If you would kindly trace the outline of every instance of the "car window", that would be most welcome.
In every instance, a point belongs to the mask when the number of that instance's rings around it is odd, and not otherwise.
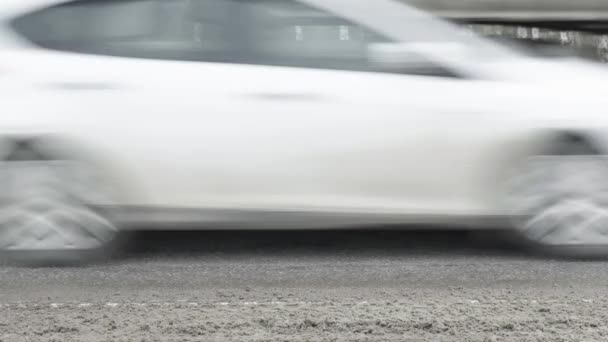
[[[391,42],[386,37],[331,13],[296,1],[280,0],[81,0],[50,7],[24,16],[14,21],[15,29],[34,43],[46,48],[96,54],[102,54],[131,57],[255,64],[371,71],[378,71],[369,63],[368,48],[370,44]],[[400,70],[413,73],[417,70]]]
[[[252,41],[256,42],[254,49],[256,57],[270,64],[332,68],[365,69],[369,67],[367,59],[367,46],[372,43],[389,41],[387,39],[367,29],[338,17],[316,9],[311,8],[295,2],[273,1],[250,1],[245,5],[249,6],[252,34]]]

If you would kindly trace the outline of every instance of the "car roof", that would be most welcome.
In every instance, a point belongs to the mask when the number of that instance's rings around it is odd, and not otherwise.
[[[9,19],[22,14],[46,7],[57,5],[78,0],[0,0],[0,17]],[[354,4],[361,3],[365,3],[365,7],[369,5],[368,0],[349,0],[345,1],[341,0],[297,0],[299,1],[320,7],[327,7],[323,5],[329,5],[328,7],[334,7],[338,6],[340,8]],[[391,2],[394,0],[387,0]],[[400,1],[393,1],[397,3]]]
[[[379,17],[391,16],[396,11],[386,10],[386,5],[390,8],[397,9],[401,13],[408,8],[413,9],[399,1],[391,0],[375,0],[373,6],[370,6],[369,0],[297,0],[316,7],[323,8],[332,12],[336,12],[341,13],[352,18],[360,19],[364,22],[377,21]],[[0,0],[0,21],[9,21],[21,15],[43,8],[70,2],[75,0]],[[379,20],[386,24],[389,18],[383,18]],[[384,9],[377,5],[384,4]],[[394,24],[396,20],[392,20]]]
[[[400,40],[398,36],[406,30],[416,29],[414,27],[406,28],[411,19],[415,19],[413,25],[420,23],[418,19],[432,16],[403,3],[403,0],[375,0],[371,6],[369,0],[297,0],[310,5],[327,10],[335,13],[339,13],[356,21],[374,27],[382,26],[388,32],[381,32],[384,34]],[[0,0],[0,21],[7,21],[26,13],[47,7],[69,2],[75,0]],[[428,25],[429,21],[425,20],[425,30],[431,29]],[[432,22],[437,26],[436,20],[431,20],[431,26],[434,26]]]

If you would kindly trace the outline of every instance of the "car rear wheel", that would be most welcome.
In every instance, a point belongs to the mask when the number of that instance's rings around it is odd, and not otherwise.
[[[603,155],[582,154],[580,155],[548,155],[529,158],[515,171],[509,186],[508,204],[518,233],[531,244],[563,255],[580,256],[608,256],[608,161]]]
[[[119,231],[109,215],[97,205],[101,203],[108,203],[111,196],[94,172],[81,163],[61,161],[18,161],[2,163],[0,167],[1,181],[3,192],[0,196],[0,253],[6,259],[19,262],[41,264],[56,264],[85,262],[107,255],[119,239]]]

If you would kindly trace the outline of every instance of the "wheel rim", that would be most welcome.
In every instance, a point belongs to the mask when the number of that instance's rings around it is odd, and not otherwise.
[[[526,238],[537,243],[554,246],[571,245],[585,245],[608,246],[608,164],[602,156],[543,156],[530,159],[518,170],[510,185],[509,205],[517,227]]]
[[[50,251],[73,250],[90,250],[100,248],[112,241],[118,232],[116,227],[101,213],[92,206],[91,198],[103,193],[91,176],[92,172],[83,172],[83,167],[75,163],[46,162],[42,163],[30,162],[6,165],[2,168],[4,184],[7,190],[2,198],[3,205],[0,211],[0,250],[11,251],[26,251],[43,250]]]

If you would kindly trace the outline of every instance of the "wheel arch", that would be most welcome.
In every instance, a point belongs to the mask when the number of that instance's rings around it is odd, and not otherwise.
[[[137,196],[141,194],[134,180],[126,170],[121,169],[120,164],[116,163],[112,158],[101,151],[82,142],[78,139],[52,134],[44,134],[7,135],[0,135],[0,162],[56,161],[73,161],[85,163],[97,169],[106,181],[110,181],[117,192],[117,201],[124,204],[132,203]]]
[[[502,209],[502,203],[506,189],[506,185],[511,175],[512,170],[523,163],[527,158],[540,155],[603,155],[608,153],[608,140],[604,141],[599,133],[591,130],[577,129],[553,129],[549,130],[538,130],[520,135],[500,144],[498,151],[493,151],[495,155],[489,157],[491,165],[484,181],[484,188],[489,190],[486,194],[485,199],[490,201],[495,208]]]
[[[557,130],[545,133],[545,137],[542,144],[538,148],[538,154],[558,155],[567,154],[575,155],[582,154],[600,155],[604,154],[608,151],[607,146],[602,143],[598,133],[592,131],[580,130]]]

